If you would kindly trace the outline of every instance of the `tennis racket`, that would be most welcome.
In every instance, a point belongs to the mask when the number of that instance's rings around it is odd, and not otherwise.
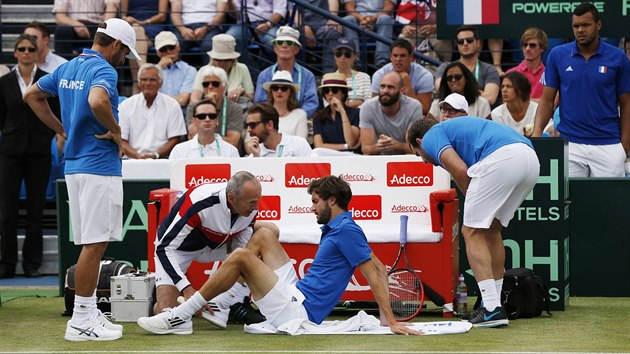
[[[415,317],[421,311],[424,300],[424,288],[422,282],[419,277],[413,269],[407,257],[406,248],[408,215],[400,215],[400,246],[397,257],[391,269],[388,274],[389,292],[389,300],[395,317],[397,321],[407,321]],[[405,264],[399,266],[400,258],[404,258]]]

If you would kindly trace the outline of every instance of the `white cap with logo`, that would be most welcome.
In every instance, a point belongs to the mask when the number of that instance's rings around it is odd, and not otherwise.
[[[135,32],[131,25],[127,22],[121,19],[117,18],[112,18],[105,21],[106,28],[98,28],[96,32],[101,32],[114,39],[119,40],[126,46],[129,48],[130,52],[127,56],[127,58],[132,59],[141,60],[135,48],[136,38]]]

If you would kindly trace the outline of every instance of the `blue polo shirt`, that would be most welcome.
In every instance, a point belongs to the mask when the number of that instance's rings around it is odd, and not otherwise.
[[[445,121],[434,126],[426,133],[422,140],[422,148],[437,164],[443,167],[440,160],[441,154],[449,148],[453,148],[463,161],[470,167],[489,155],[500,147],[515,143],[523,143],[529,145],[533,150],[533,146],[529,140],[506,125],[488,120],[475,117],[459,117]]]
[[[52,73],[41,78],[37,83],[38,87],[43,91],[53,96],[58,96],[61,105],[62,121],[67,137],[65,148],[65,174],[75,174],[79,173],[112,176],[121,176],[122,163],[118,154],[119,148],[113,141],[97,139],[94,135],[107,133],[107,129],[97,121],[88,103],[88,98],[90,90],[97,87],[105,89],[109,96],[114,117],[118,123],[118,92],[116,87],[118,79],[117,72],[105,59],[100,53],[86,48],[81,55],[62,65]]]
[[[328,316],[341,297],[357,266],[371,259],[372,251],[362,230],[353,220],[351,212],[346,212],[339,215],[321,228],[322,234],[319,246],[313,262],[304,277],[296,283],[296,287],[306,296],[303,304],[307,311],[310,321],[319,324]]]
[[[559,108],[562,113],[562,119],[557,127],[561,135],[571,142],[584,144],[599,145],[615,144],[620,142],[620,120],[618,108],[618,98],[621,94],[630,92],[630,63],[624,53],[620,49],[603,42],[600,37],[597,51],[587,61],[579,51],[575,41],[552,49],[548,57],[544,74],[540,81],[546,86],[559,90],[560,98]]]

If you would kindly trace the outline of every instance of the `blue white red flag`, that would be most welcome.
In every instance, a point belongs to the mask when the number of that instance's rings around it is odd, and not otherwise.
[[[499,24],[499,0],[446,0],[446,6],[445,6],[448,25],[486,25]]]

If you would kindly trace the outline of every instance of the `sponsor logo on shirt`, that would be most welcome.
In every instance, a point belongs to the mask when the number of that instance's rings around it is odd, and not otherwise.
[[[348,207],[350,212],[351,212],[354,220],[380,220],[382,217],[382,200],[380,195],[353,195]]]
[[[391,162],[387,164],[387,187],[408,187],[433,186],[433,165],[421,162]]]
[[[258,203],[258,209],[257,220],[281,220],[281,200],[280,196],[273,195],[271,196],[262,196]]]
[[[226,183],[231,177],[231,164],[192,164],[185,166],[185,179],[187,188],[190,188],[198,186],[202,184],[215,183]]]
[[[288,188],[302,188],[307,187],[311,181],[331,174],[331,165],[328,163],[287,163],[285,166],[285,186]]]

